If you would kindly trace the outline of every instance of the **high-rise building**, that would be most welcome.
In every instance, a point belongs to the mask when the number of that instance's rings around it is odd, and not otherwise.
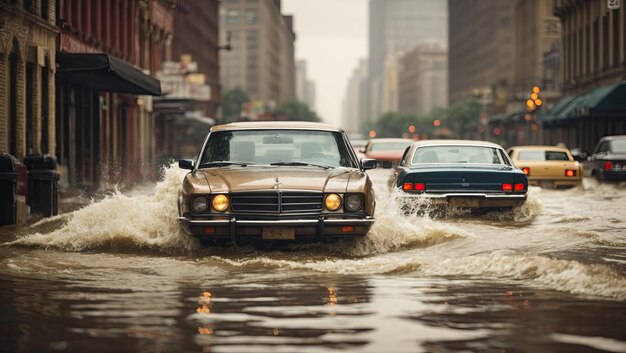
[[[307,104],[311,110],[315,110],[315,83],[308,78],[307,69],[307,62],[304,60],[298,60],[296,64],[296,97],[298,101],[302,102]]]
[[[220,79],[223,91],[227,91],[238,87],[244,90],[252,99],[260,101],[270,105],[278,104],[295,99],[295,78],[293,17],[281,15],[280,1],[254,0],[231,0],[221,2],[220,13],[220,35],[223,42],[227,42],[229,37],[232,50],[220,52]]]
[[[539,86],[541,90],[541,96],[545,103],[551,102],[560,97],[560,93],[554,85],[545,84],[548,79],[544,77],[546,73],[546,53],[558,48],[560,40],[560,22],[558,18],[552,15],[552,0],[517,0],[515,5],[514,30],[515,53],[514,58],[514,80],[512,86],[512,90],[514,94],[514,101],[518,102],[519,110],[523,109],[524,103],[529,97],[534,86]],[[553,65],[550,61],[548,66]]]
[[[514,45],[513,40],[513,15],[515,7],[512,1],[491,0],[470,1],[462,0],[449,0],[448,4],[449,8],[449,101],[451,105],[462,101],[472,95],[477,95],[482,97],[481,101],[490,103],[495,111],[505,110],[509,100],[510,90],[514,76],[514,70],[512,70]]]
[[[341,121],[341,127],[350,134],[355,134],[363,132],[367,127],[368,120],[366,116],[368,105],[367,99],[369,87],[368,78],[368,63],[367,59],[361,59],[358,65],[354,70],[348,82],[346,93],[343,102],[343,113]]]
[[[403,56],[400,60],[401,64],[401,68],[399,72],[399,111],[406,114],[423,115],[430,113],[434,108],[447,108],[447,52],[442,46],[438,45],[423,44],[417,46],[414,50]]]
[[[204,81],[210,87],[208,100],[209,104],[207,114],[214,116],[220,97],[219,70],[219,62],[218,47],[220,46],[218,33],[219,25],[219,17],[218,12],[219,0],[206,0],[204,1],[185,1],[181,2],[175,14],[173,37],[171,43],[171,53],[167,60],[172,61],[179,61],[182,55],[190,55],[197,64],[196,72],[204,75]],[[203,45],[198,45],[199,40]]]
[[[417,44],[429,42],[438,43],[447,47],[447,2],[439,0],[370,0],[369,7],[369,65],[368,72],[370,83],[370,98],[369,117],[371,121],[376,120],[383,112],[397,110],[397,79],[398,59],[401,52],[406,52],[414,48]]]

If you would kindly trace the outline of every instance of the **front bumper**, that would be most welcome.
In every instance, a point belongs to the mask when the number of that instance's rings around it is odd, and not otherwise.
[[[207,239],[229,239],[236,243],[240,238],[263,240],[263,228],[294,228],[295,240],[307,240],[320,241],[324,239],[357,238],[366,235],[374,223],[374,218],[369,216],[357,219],[341,218],[328,218],[322,217],[315,219],[247,220],[238,220],[235,215],[224,219],[200,220],[190,219],[186,217],[179,217],[179,221],[185,233]],[[211,233],[207,235],[206,228],[211,228]],[[344,227],[353,227],[348,229]]]
[[[413,194],[405,193],[402,197],[406,199],[414,198],[424,200],[424,199],[432,201],[436,204],[443,204],[457,207],[477,209],[486,208],[509,208],[518,206],[527,200],[527,194],[499,194],[477,193],[429,193]]]

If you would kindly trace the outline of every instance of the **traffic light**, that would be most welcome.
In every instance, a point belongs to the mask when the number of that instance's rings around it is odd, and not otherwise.
[[[543,102],[541,98],[540,97],[541,88],[538,86],[534,86],[528,100],[526,102],[526,107],[528,112],[530,113],[534,112],[537,108],[542,106]]]

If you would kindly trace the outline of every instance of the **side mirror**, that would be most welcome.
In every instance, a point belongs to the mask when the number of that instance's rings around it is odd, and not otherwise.
[[[575,149],[571,151],[573,157],[575,161],[581,162],[585,162],[586,161],[589,159],[589,154],[587,151],[583,151]]]
[[[376,169],[377,167],[377,160],[373,159],[362,159],[361,162],[361,169],[366,170]]]
[[[182,159],[178,161],[178,165],[180,169],[191,170],[195,169],[194,168],[194,164],[193,160],[187,159]]]

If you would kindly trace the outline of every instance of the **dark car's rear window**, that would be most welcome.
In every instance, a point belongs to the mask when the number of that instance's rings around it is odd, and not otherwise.
[[[417,148],[412,160],[412,164],[429,163],[450,163],[454,164],[458,163],[481,164],[508,164],[502,154],[498,153],[498,149],[493,147],[479,146],[452,145],[448,146],[430,146]]]
[[[614,140],[610,142],[610,148],[611,152],[616,153],[626,153],[626,139],[624,140]]]
[[[518,156],[518,160],[523,161],[568,161],[569,158],[566,152],[560,151],[552,151],[539,150],[535,151],[520,151]]]

